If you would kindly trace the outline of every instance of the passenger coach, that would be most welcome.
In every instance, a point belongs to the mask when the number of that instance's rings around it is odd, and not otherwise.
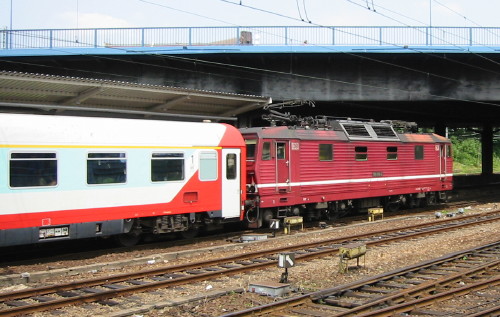
[[[201,228],[230,221],[241,221],[243,217],[245,174],[239,160],[245,157],[245,145],[241,134],[233,127],[225,124],[172,122],[162,121],[10,114],[0,114],[0,242],[0,246],[35,243],[54,240],[99,237],[118,235],[122,244],[133,244],[144,233],[194,232]]]
[[[321,124],[312,124],[293,126],[281,126],[240,129],[247,145],[247,218],[253,226],[258,227],[272,219],[293,215],[302,215],[309,219],[318,219],[324,216],[337,216],[355,209],[361,210],[381,206],[393,210],[402,206],[413,207],[445,200],[447,191],[452,190],[452,168],[451,145],[450,140],[438,135],[406,132],[398,134],[390,123],[381,122],[344,120],[322,120]]]

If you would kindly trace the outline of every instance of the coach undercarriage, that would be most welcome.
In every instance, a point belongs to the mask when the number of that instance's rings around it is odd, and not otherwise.
[[[208,213],[189,213],[187,214],[182,214],[162,216],[131,219],[124,220],[123,233],[117,237],[119,243],[124,246],[130,246],[136,244],[144,235],[158,235],[175,233],[184,238],[192,238],[196,236],[202,231],[208,231],[220,228],[225,222],[236,221],[239,219],[229,219],[224,221],[220,218],[213,218],[209,217]]]

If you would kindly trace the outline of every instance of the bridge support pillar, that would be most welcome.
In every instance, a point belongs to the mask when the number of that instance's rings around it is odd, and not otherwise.
[[[489,176],[493,174],[493,129],[491,124],[485,123],[483,126],[481,138],[482,152],[482,175]]]

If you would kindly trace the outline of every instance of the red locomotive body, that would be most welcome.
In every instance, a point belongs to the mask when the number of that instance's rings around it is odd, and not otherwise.
[[[322,216],[340,215],[354,209],[363,209],[380,206],[393,210],[403,205],[410,207],[426,204],[430,204],[446,199],[446,191],[452,190],[452,169],[451,144],[449,140],[436,134],[406,133],[397,133],[389,123],[337,120],[322,128],[284,126],[240,129],[247,144],[247,216],[251,227],[259,226],[273,218],[278,218],[293,215],[302,215],[309,219],[318,219]]]

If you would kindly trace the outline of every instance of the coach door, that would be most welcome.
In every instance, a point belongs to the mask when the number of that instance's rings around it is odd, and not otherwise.
[[[241,182],[240,167],[240,149],[223,149],[222,152],[223,157],[222,168],[222,213],[224,218],[240,217],[241,190],[240,186]]]
[[[290,174],[289,141],[282,141],[284,142],[279,141],[280,142],[276,142],[276,179],[278,190],[283,190],[284,185],[288,187],[284,190],[288,191],[290,186]]]

